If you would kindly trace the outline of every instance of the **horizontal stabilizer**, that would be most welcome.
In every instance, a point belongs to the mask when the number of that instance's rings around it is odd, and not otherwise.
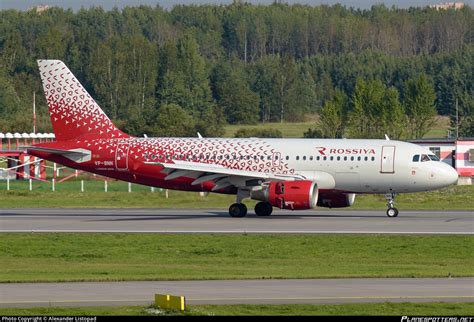
[[[28,154],[31,150],[33,152],[37,151],[38,152],[42,152],[54,154],[62,156],[67,158],[75,162],[81,163],[82,162],[86,162],[91,160],[91,151],[83,149],[73,149],[69,150],[49,148],[39,147],[31,146],[33,147],[27,147]]]

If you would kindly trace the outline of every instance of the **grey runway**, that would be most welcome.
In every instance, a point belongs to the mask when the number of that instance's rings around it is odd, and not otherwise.
[[[474,302],[474,278],[395,278],[393,279],[323,279],[301,280],[256,280],[210,281],[119,282],[49,283],[12,283],[0,284],[0,307],[61,306],[124,305],[146,305],[153,302],[154,294],[158,293],[163,294],[184,295],[188,304],[253,304],[332,303],[377,302],[400,302],[451,301]]]
[[[277,210],[269,217],[259,217],[252,215],[242,218],[231,218],[226,210],[216,209],[79,209],[0,209],[0,232],[98,232],[163,233],[305,233],[309,234],[326,233],[428,234],[461,234],[470,235],[474,234],[474,211],[401,211],[398,218],[388,218],[383,210],[378,211],[354,210],[335,210],[293,211]]]

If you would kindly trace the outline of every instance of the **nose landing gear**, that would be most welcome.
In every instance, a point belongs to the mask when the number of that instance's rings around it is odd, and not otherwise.
[[[399,212],[397,208],[394,207],[394,199],[396,194],[394,193],[388,193],[384,195],[387,201],[387,206],[388,208],[386,213],[388,217],[397,217]]]

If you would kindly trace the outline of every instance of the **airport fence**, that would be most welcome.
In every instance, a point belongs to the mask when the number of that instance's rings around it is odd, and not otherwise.
[[[40,181],[31,179],[19,180],[11,180],[9,179],[0,181],[0,191],[18,191],[22,190],[37,191],[48,191],[71,192],[151,192],[163,192],[167,194],[166,189],[156,188],[120,181],[107,179],[100,177],[96,179],[84,178],[79,177],[63,182],[57,182],[53,183],[52,180],[44,181]]]

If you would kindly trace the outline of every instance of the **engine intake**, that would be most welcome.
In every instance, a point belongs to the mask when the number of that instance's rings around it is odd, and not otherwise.
[[[267,182],[261,185],[258,190],[254,190],[250,192],[250,197],[253,199],[268,202],[272,205],[281,209],[302,210],[315,208],[318,200],[318,190],[316,182],[305,180],[298,180],[294,181],[273,181]]]

